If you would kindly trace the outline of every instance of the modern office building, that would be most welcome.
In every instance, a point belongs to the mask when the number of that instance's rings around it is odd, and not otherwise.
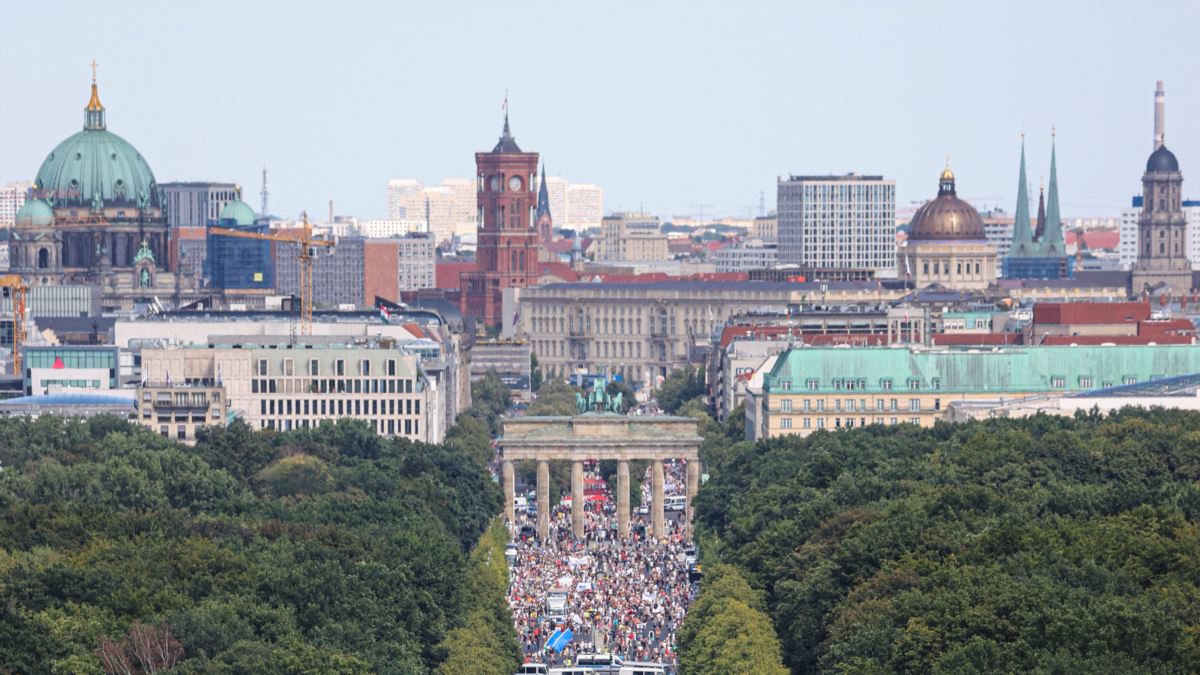
[[[1200,345],[1113,345],[979,349],[901,349],[884,347],[846,348],[797,347],[784,352],[764,377],[761,389],[748,391],[746,401],[746,438],[757,439],[877,424],[890,425],[906,423],[927,427],[947,418],[951,402],[982,400],[1008,400],[1031,395],[1064,394],[1138,383],[1200,372]]]
[[[821,269],[873,269],[878,277],[896,277],[895,182],[881,177],[852,174],[839,176],[793,176],[778,179],[777,204],[779,259],[781,263]]]
[[[753,239],[724,247],[712,253],[712,259],[717,273],[733,273],[772,268],[778,263],[778,248],[776,243]]]
[[[422,375],[417,356],[376,344],[351,345],[285,343],[281,344],[221,344],[142,349],[142,372],[147,383],[153,383],[152,404],[161,395],[187,395],[186,405],[205,410],[212,423],[224,423],[224,415],[213,415],[221,403],[213,400],[211,388],[222,388],[229,411],[254,428],[285,431],[318,426],[322,421],[349,418],[367,421],[378,434],[434,443],[440,442],[444,434],[436,382]],[[195,393],[206,393],[208,406],[192,404]],[[162,430],[157,417],[159,409],[156,402],[149,426]],[[178,422],[173,420],[167,434],[179,434]],[[146,424],[142,416],[148,411],[142,407],[139,421]],[[207,389],[197,392],[196,385]]]
[[[24,390],[27,395],[41,395],[68,392],[114,390],[120,388],[119,365],[119,350],[113,346],[98,345],[94,346],[69,345],[41,346],[24,346],[22,368]]]
[[[220,182],[173,182],[161,184],[165,203],[165,209],[168,226],[172,228],[187,227],[203,227],[220,219],[220,215],[227,204],[235,200],[241,200],[241,188],[234,183]]]
[[[204,267],[210,288],[225,295],[224,301],[263,295],[274,292],[276,285],[275,265],[272,259],[272,242],[224,235],[206,228]],[[209,223],[221,228],[246,233],[265,233],[268,229],[266,222],[256,223],[256,218],[251,208],[239,199],[234,199],[227,202],[216,217]],[[183,254],[181,249],[181,259],[188,259]]]
[[[435,284],[436,243],[430,234],[414,233],[402,237],[380,238],[345,237],[338,239],[337,246],[318,252],[313,265],[314,306],[329,308],[344,306],[374,307],[376,297],[398,302],[401,292],[432,288]],[[300,273],[297,244],[277,243],[275,247],[276,291],[285,295],[297,295],[300,289]]]
[[[669,258],[667,236],[662,232],[658,217],[648,213],[618,212],[604,217],[601,223],[601,235],[595,258],[597,262],[626,262],[663,261]]]

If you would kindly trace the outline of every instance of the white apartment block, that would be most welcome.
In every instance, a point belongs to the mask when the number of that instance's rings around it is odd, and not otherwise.
[[[599,226],[603,216],[603,191],[600,186],[592,184],[568,184],[567,191],[566,218],[563,227],[577,231],[581,231]]]
[[[387,221],[421,221],[427,223],[427,231],[433,234],[438,242],[448,241],[457,236],[474,232],[477,225],[477,188],[474,180],[463,178],[446,178],[437,186],[425,186],[414,179],[397,179],[389,181],[387,187]]]
[[[426,288],[433,288],[435,284],[436,243],[432,237],[416,234],[396,239],[397,255],[398,287],[400,291],[413,291]]]
[[[28,190],[32,187],[32,183],[25,181],[13,181],[0,187],[0,227],[12,227],[15,222],[15,215],[24,204]]]
[[[881,277],[896,277],[895,181],[878,176],[851,174],[840,176],[791,176],[777,180],[779,262],[825,269],[872,269]]]
[[[600,186],[592,184],[579,184],[571,183],[564,178],[557,176],[547,176],[546,182],[552,218],[556,229],[568,229],[579,231],[599,227],[603,216],[603,191]],[[535,194],[540,188],[540,175],[535,186]]]
[[[402,237],[412,233],[426,233],[426,224],[424,220],[406,219],[374,219],[360,222],[357,229],[359,235],[368,238],[385,238]]]
[[[1122,209],[1119,221],[1119,243],[1118,248],[1120,269],[1131,270],[1137,259],[1138,247],[1138,223],[1142,210],[1142,196],[1135,196],[1130,207]],[[1181,205],[1186,218],[1187,228],[1188,256],[1193,270],[1200,269],[1200,200],[1184,200]]]

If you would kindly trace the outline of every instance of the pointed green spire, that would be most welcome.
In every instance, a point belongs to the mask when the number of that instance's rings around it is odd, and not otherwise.
[[[1054,136],[1054,132],[1052,129],[1052,150],[1047,209],[1044,243],[1046,256],[1059,257],[1066,255],[1065,245],[1060,214],[1056,167],[1056,154]]]
[[[1030,255],[1033,242],[1032,232],[1030,224],[1024,141],[1024,135],[1022,131],[1021,138],[1021,144],[1018,195],[1014,223],[1012,244],[1008,256],[1013,257],[1022,257]]]

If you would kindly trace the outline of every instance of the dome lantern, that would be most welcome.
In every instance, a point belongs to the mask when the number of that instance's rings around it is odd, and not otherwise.
[[[94,60],[91,62],[92,72],[91,97],[85,109],[85,130],[103,130],[106,128],[105,117],[105,110],[99,99],[97,82],[96,77],[96,68],[98,64]]]

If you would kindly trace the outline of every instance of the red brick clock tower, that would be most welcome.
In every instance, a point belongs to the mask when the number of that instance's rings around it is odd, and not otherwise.
[[[523,288],[538,283],[538,239],[534,224],[534,216],[537,203],[534,189],[539,153],[522,152],[512,136],[506,112],[502,136],[491,151],[476,153],[478,218],[477,271],[462,273],[460,280],[462,313],[490,327],[502,325],[503,319],[501,313],[503,288]]]

